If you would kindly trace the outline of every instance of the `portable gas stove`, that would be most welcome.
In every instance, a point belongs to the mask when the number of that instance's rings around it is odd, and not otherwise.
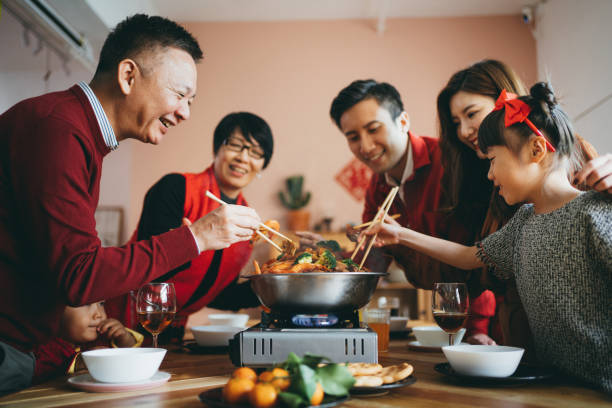
[[[348,312],[331,314],[286,315],[262,312],[261,323],[236,334],[229,342],[230,357],[234,366],[266,367],[285,361],[290,351],[302,357],[306,353],[324,356],[337,363],[348,362],[378,363],[377,340],[377,334],[365,325],[360,323],[357,309]]]

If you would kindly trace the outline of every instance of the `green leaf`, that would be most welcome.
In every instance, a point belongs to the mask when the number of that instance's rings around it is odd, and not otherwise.
[[[314,369],[316,369],[319,363],[325,360],[330,361],[328,358],[321,356],[306,353],[303,358],[303,359],[302,363]]]
[[[304,364],[300,364],[295,372],[291,373],[291,381],[290,392],[294,392],[298,394],[310,401],[311,396],[313,395],[316,389],[316,379],[315,370]]]
[[[316,374],[320,381],[325,393],[334,396],[344,396],[348,394],[350,388],[354,385],[355,381],[354,377],[350,373],[345,365],[333,364],[329,364],[318,368],[317,367]]]
[[[286,406],[291,408],[295,408],[306,407],[309,405],[309,401],[305,400],[303,397],[297,394],[289,392],[279,392],[278,396],[283,406]]]
[[[280,367],[286,369],[291,375],[295,372],[296,372],[300,364],[302,363],[302,359],[294,353],[290,352],[286,360],[286,361],[281,364],[280,363]]]

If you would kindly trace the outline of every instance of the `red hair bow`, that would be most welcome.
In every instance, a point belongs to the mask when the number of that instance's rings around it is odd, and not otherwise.
[[[531,108],[526,103],[519,99],[518,100],[516,94],[507,92],[504,88],[501,93],[496,102],[493,111],[505,109],[504,122],[505,120],[505,126],[508,127],[517,123],[524,123],[538,136],[544,138],[548,150],[555,153],[555,149],[542,133],[528,118]]]

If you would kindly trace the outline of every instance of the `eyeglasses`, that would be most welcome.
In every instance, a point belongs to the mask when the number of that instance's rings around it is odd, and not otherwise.
[[[254,159],[260,159],[264,158],[265,154],[264,150],[258,146],[242,144],[240,140],[234,138],[226,139],[225,144],[228,150],[240,153],[245,149],[246,149],[250,157]]]

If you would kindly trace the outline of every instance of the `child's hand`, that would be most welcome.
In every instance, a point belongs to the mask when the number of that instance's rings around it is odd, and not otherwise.
[[[360,239],[362,235],[371,235],[378,234],[374,245],[377,247],[398,244],[400,243],[400,235],[404,228],[395,220],[387,215],[382,223],[377,223],[368,228],[361,233]]]
[[[477,333],[475,334],[470,336],[466,338],[466,342],[470,344],[479,345],[496,345],[496,342],[491,338],[487,335],[483,333]]]
[[[97,328],[99,334],[112,341],[119,347],[131,347],[137,342],[134,338],[117,319],[108,318],[100,323]]]

